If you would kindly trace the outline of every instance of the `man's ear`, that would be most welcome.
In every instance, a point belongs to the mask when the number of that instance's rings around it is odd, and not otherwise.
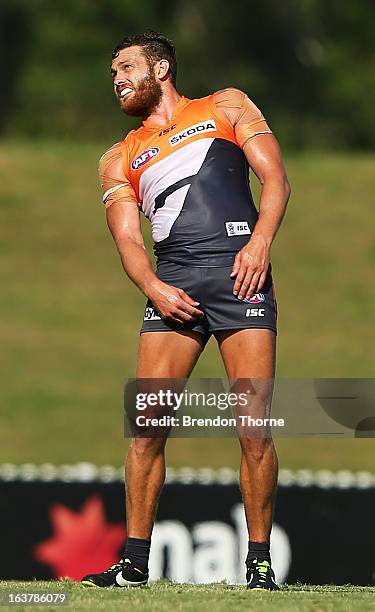
[[[160,79],[161,80],[165,80],[168,75],[169,71],[169,64],[168,60],[164,59],[163,59],[156,63],[155,69],[156,77]]]

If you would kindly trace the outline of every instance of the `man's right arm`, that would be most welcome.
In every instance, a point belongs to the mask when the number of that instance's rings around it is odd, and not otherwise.
[[[100,180],[104,194],[103,201],[106,208],[107,223],[118,249],[124,269],[129,277],[152,302],[162,317],[174,322],[182,323],[194,320],[204,313],[196,308],[198,304],[181,289],[169,285],[160,280],[153,271],[151,260],[145,247],[141,229],[139,208],[135,192],[124,173],[121,154],[121,146],[119,142],[106,152],[100,160],[99,169]]]

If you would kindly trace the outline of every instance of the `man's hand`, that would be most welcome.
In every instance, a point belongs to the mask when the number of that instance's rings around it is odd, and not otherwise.
[[[147,291],[147,295],[162,318],[168,321],[181,324],[194,321],[200,318],[204,313],[196,307],[200,304],[194,300],[183,290],[167,284],[159,279],[153,283],[150,291]]]
[[[233,289],[233,294],[237,296],[241,299],[245,298],[249,299],[254,293],[258,293],[262,288],[264,284],[269,266],[270,256],[270,246],[262,236],[254,234],[249,241],[236,255],[231,274],[231,277],[236,278]]]

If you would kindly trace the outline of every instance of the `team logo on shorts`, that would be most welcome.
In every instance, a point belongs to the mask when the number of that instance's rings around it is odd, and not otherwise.
[[[144,320],[144,321],[161,320],[161,318],[158,312],[152,307],[146,307],[145,311]]]
[[[265,301],[265,295],[262,293],[256,293],[248,299],[247,298],[243,298],[242,302],[253,304],[257,304]]]
[[[131,166],[133,170],[137,170],[139,169],[146,164],[152,159],[159,154],[160,150],[158,147],[151,147],[153,148],[149,148],[144,151],[132,161]]]

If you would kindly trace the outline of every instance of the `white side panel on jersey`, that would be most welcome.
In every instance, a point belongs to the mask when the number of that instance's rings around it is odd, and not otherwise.
[[[166,198],[165,204],[162,208],[158,209],[151,222],[152,224],[152,237],[155,243],[163,240],[169,236],[173,224],[180,213],[188,191],[190,187],[190,183],[181,187]]]
[[[155,242],[161,241],[168,237],[173,224],[181,211],[190,185],[184,185],[166,198],[165,205],[158,209],[154,215],[155,198],[169,187],[184,178],[197,174],[203,163],[214,138],[202,138],[186,145],[144,171],[140,180],[140,196],[142,203],[142,209],[146,217],[150,219],[152,226],[152,237]]]

